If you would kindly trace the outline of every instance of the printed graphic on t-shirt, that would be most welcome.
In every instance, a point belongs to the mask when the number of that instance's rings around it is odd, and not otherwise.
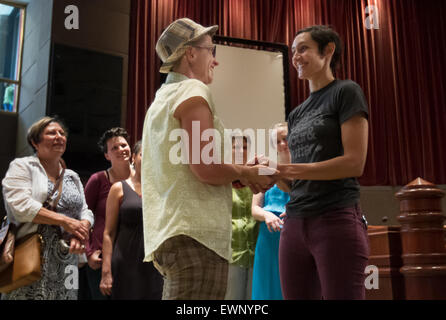
[[[321,116],[321,112],[323,105],[315,110],[311,110],[302,117],[302,119],[299,119],[299,125],[293,127],[291,131],[288,140],[289,147],[293,149],[293,155],[296,159],[294,160],[303,159],[308,159],[312,151],[313,145],[314,147],[314,142],[318,139],[316,133],[316,127],[324,126],[324,120]],[[322,146],[319,145],[317,149],[319,149],[314,151],[322,151]]]
[[[349,80],[335,80],[324,88],[311,94],[309,98],[294,110],[289,117],[289,129],[288,142],[292,163],[312,163],[324,161],[335,158],[344,154],[341,125],[353,116],[360,113],[367,117],[368,112],[367,103],[360,87],[355,83]],[[332,208],[342,208],[356,203],[359,198],[359,185],[355,177],[325,181],[307,180],[294,180],[290,194],[291,198],[287,205],[287,214],[292,217],[316,216]]]

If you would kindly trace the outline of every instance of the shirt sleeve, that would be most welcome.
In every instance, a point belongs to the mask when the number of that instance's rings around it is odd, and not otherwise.
[[[339,108],[338,111],[339,123],[342,124],[354,116],[362,113],[365,118],[368,119],[368,106],[363,92],[359,85],[352,81],[351,80],[340,89],[338,100],[338,104]]]
[[[25,162],[21,159],[16,159],[10,163],[10,165],[5,177],[2,182],[3,190],[3,196],[8,214],[12,215],[15,220],[20,223],[32,222],[42,206],[42,203],[34,199],[32,195],[32,178],[30,170],[27,167]]]
[[[98,191],[100,186],[100,182],[98,178],[98,173],[94,173],[89,179],[85,187],[85,191],[84,192],[86,201],[88,208],[94,212],[95,212],[96,208],[97,201],[98,195]]]
[[[91,176],[88,181],[85,187],[85,192],[84,190],[85,196],[86,204],[88,207],[92,212],[93,217],[94,217],[94,213],[96,209],[96,206],[100,187],[99,174],[102,174],[102,172],[98,173],[96,173]],[[90,242],[91,238],[91,236],[89,240],[86,244],[86,254],[88,258],[95,250]]]
[[[178,91],[178,95],[174,103],[169,111],[172,116],[180,104],[185,101],[193,97],[200,97],[204,98],[207,102],[212,114],[214,114],[213,107],[212,99],[210,89],[209,87],[200,81],[195,79],[184,80]]]

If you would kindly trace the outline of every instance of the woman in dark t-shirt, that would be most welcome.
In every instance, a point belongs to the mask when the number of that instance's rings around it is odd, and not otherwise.
[[[311,93],[307,100],[291,112],[288,121],[289,128],[288,141],[292,165],[277,165],[281,176],[286,179],[290,194],[280,239],[279,264],[282,289],[285,299],[365,299],[364,271],[367,265],[369,252],[366,224],[359,205],[359,185],[356,178],[362,175],[366,160],[368,137],[368,109],[364,95],[360,87],[353,81],[335,79],[334,74],[341,55],[341,40],[336,32],[326,26],[314,26],[298,31],[292,47],[293,55],[292,62],[298,73],[299,79],[308,80]]]

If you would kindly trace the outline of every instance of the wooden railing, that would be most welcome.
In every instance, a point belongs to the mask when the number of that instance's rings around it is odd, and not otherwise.
[[[379,270],[379,290],[371,289],[366,291],[366,299],[446,299],[446,234],[444,224],[445,217],[442,213],[441,202],[445,192],[425,180],[418,178],[403,188],[395,196],[400,202],[400,213],[398,217],[401,226],[370,226],[368,231],[371,251],[368,265],[376,265]]]

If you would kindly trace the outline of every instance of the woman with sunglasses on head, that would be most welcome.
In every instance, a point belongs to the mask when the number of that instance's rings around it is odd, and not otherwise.
[[[341,41],[338,34],[327,26],[314,26],[298,31],[292,46],[293,57],[292,62],[298,73],[299,79],[308,81],[311,93],[309,98],[290,113],[288,121],[289,126],[288,143],[291,155],[292,164],[278,166],[280,176],[290,181],[290,200],[286,207],[286,214],[280,240],[279,262],[282,290],[285,299],[365,299],[364,272],[368,260],[369,250],[366,224],[359,205],[360,191],[357,178],[362,175],[366,160],[368,137],[368,109],[365,97],[359,85],[350,80],[337,80],[334,75],[341,56]]]

